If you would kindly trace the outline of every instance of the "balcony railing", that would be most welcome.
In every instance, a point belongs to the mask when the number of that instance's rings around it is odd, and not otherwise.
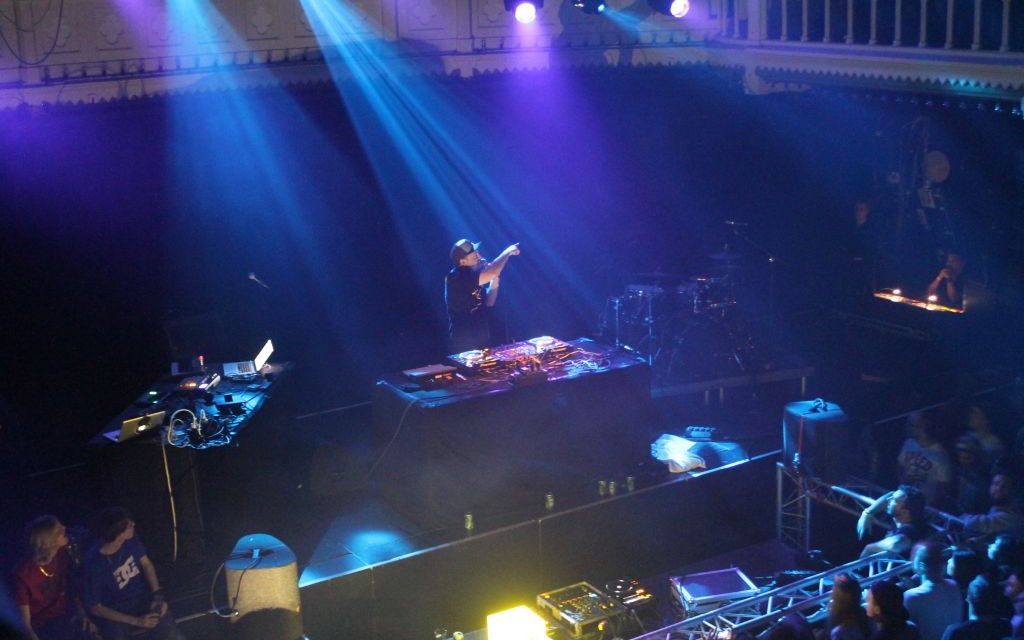
[[[719,3],[721,36],[748,40],[826,44],[930,48],[967,51],[1020,52],[1024,49],[1024,0],[709,0]]]

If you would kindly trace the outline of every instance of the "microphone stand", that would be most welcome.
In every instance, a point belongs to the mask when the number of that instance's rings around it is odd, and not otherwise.
[[[769,274],[768,314],[769,338],[772,344],[777,344],[776,327],[776,295],[775,291],[776,287],[776,267],[779,262],[778,256],[740,231],[738,226],[733,225],[732,228],[734,234],[744,242],[763,255],[770,267]]]

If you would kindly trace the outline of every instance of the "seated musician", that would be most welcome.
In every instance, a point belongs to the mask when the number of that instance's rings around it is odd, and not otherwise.
[[[934,302],[948,307],[961,308],[964,300],[964,275],[965,261],[962,255],[955,251],[949,251],[946,256],[945,264],[928,286],[927,293],[930,302],[934,296]]]
[[[970,308],[975,310],[989,306],[991,296],[988,289],[984,283],[972,277],[970,272],[966,270],[967,263],[963,255],[956,250],[947,251],[945,265],[941,268],[935,278],[930,283],[927,290],[928,300],[947,307],[966,310]]]

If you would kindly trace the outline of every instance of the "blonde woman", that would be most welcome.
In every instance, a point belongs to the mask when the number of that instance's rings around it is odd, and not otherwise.
[[[29,557],[19,564],[13,576],[14,599],[22,618],[26,634],[30,640],[74,640],[97,637],[95,627],[84,614],[80,604],[71,591],[72,560],[68,550],[67,529],[56,516],[46,515],[33,520],[26,526],[25,533]]]

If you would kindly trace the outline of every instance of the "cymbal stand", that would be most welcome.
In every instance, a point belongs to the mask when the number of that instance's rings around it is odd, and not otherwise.
[[[649,367],[653,367],[654,353],[654,327],[653,304],[653,295],[645,295],[646,302],[645,315],[643,322],[647,329],[647,360]]]
[[[763,254],[769,265],[768,304],[768,318],[769,330],[768,328],[769,339],[774,343],[776,339],[776,270],[779,260],[778,256],[743,233],[738,228],[733,227],[734,234],[757,251]]]
[[[617,348],[622,348],[622,343],[620,337],[620,327],[622,303],[622,297],[616,297],[611,299],[614,316],[614,346]]]

